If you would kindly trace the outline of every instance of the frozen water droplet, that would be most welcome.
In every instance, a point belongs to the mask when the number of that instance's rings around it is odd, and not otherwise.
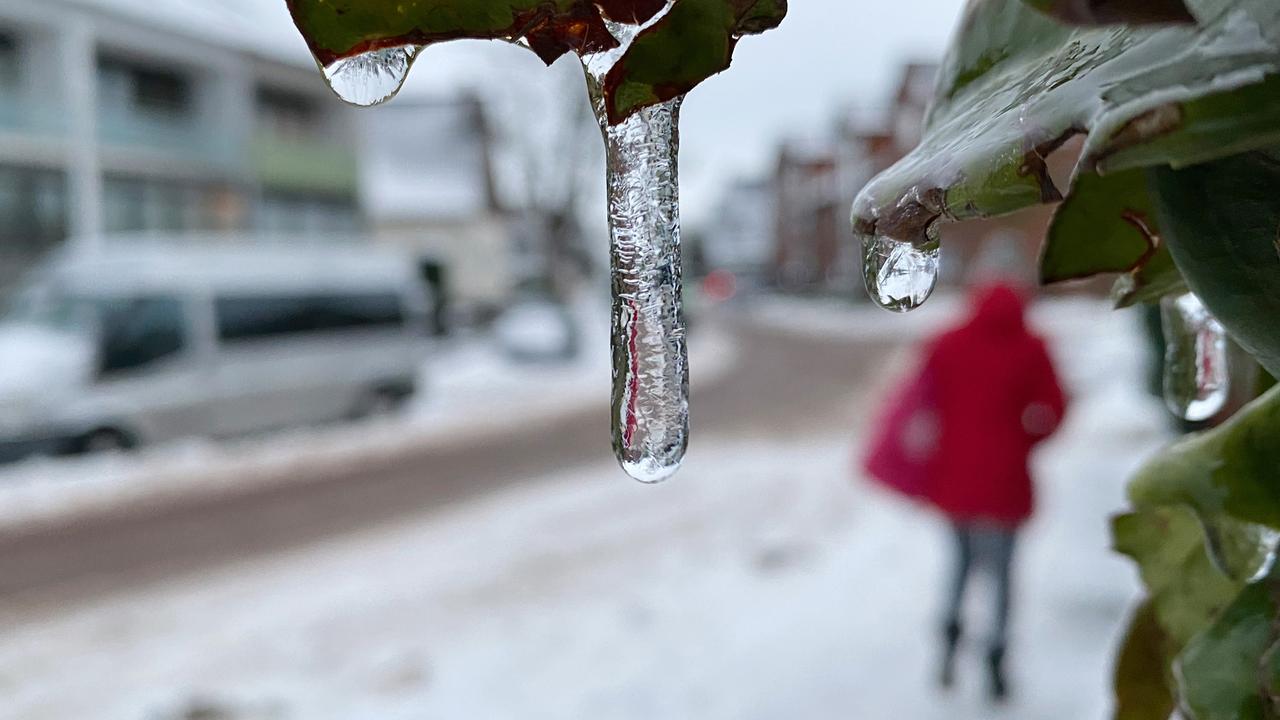
[[[343,100],[351,104],[364,107],[378,105],[394,97],[400,90],[414,61],[422,48],[414,44],[377,50],[338,60],[321,69],[331,89]]]
[[[1231,579],[1242,582],[1252,582],[1264,577],[1270,573],[1276,561],[1277,545],[1280,541],[1280,531],[1262,525],[1247,523],[1224,517],[1211,518],[1200,515],[1200,521],[1205,535],[1206,549],[1210,559],[1218,570]]]
[[[1172,412],[1188,421],[1198,422],[1210,419],[1226,406],[1230,390],[1226,329],[1211,315],[1196,294],[1186,293],[1180,296],[1164,298],[1161,303],[1166,349],[1164,384],[1164,399]]]
[[[682,300],[678,165],[678,119],[683,97],[643,109],[618,125],[609,125],[601,86],[604,75],[620,53],[616,51],[584,59],[587,81],[606,146],[608,206],[611,239],[613,383],[611,413],[614,452],[625,472],[641,482],[654,483],[667,479],[679,468],[688,443],[688,361]],[[610,29],[625,45],[636,32],[636,27]]]
[[[924,247],[878,235],[867,235],[862,238],[865,286],[871,298],[881,307],[890,311],[902,313],[916,309],[926,302],[936,287],[939,269],[940,243],[933,235]]]

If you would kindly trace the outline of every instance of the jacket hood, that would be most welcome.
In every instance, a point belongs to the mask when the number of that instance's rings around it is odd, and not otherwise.
[[[974,293],[972,301],[973,312],[968,326],[985,333],[1005,335],[1025,333],[1025,303],[1018,291],[1006,284],[994,284],[978,288]]]

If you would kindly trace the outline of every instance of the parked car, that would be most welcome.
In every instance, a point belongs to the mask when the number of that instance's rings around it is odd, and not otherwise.
[[[0,325],[0,458],[11,459],[35,453],[62,453],[133,446],[187,436],[230,436],[367,414],[398,406],[414,393],[425,352],[429,301],[409,259],[359,246],[261,244],[241,241],[154,241],[111,239],[96,243],[71,243],[33,272]]]

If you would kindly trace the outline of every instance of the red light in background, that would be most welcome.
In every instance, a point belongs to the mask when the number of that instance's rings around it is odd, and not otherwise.
[[[722,302],[731,299],[736,293],[736,278],[733,273],[722,269],[710,271],[703,280],[702,287],[703,292],[707,299],[716,302]]]

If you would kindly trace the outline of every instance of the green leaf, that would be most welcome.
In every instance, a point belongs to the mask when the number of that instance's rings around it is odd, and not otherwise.
[[[1070,194],[1055,212],[1041,259],[1040,282],[1047,284],[1088,277],[1103,273],[1124,273],[1116,282],[1112,295],[1117,307],[1126,307],[1139,302],[1153,302],[1166,294],[1185,291],[1185,284],[1161,236],[1145,171],[1128,170],[1105,175],[1082,173],[1074,179]]]
[[[1276,248],[1280,230],[1280,155],[1264,152],[1254,152],[1180,170],[1159,167],[1150,172],[1159,224],[1164,232],[1170,252],[1191,287],[1239,343],[1273,375],[1280,374],[1280,249]]]
[[[1015,0],[977,0],[970,5],[944,65],[922,144],[868,185],[855,201],[853,219],[858,232],[873,232],[921,244],[931,223],[1003,214],[1031,205],[1061,199],[1046,169],[1045,157],[1074,134],[1087,134],[1078,171],[1110,172],[1132,167],[1198,162],[1273,144],[1280,131],[1280,94],[1270,90],[1280,70],[1280,4],[1272,0],[1198,0],[1191,9],[1202,21],[1199,26],[1074,28],[1062,25]]]
[[[1134,24],[1157,23],[1194,23],[1195,19],[1182,0],[1024,0],[1031,6],[1064,22],[1072,24],[1091,25],[1117,23]]]
[[[1276,717],[1275,689],[1280,676],[1277,672],[1275,647],[1277,642],[1275,621],[1280,614],[1276,596],[1278,588],[1274,579],[1268,579],[1246,587],[1215,623],[1189,643],[1176,662],[1183,703],[1195,720],[1260,720]]]
[[[1191,637],[1205,629],[1237,593],[1242,584],[1226,577],[1214,567],[1205,551],[1201,526],[1189,509],[1178,507],[1151,507],[1112,518],[1112,533],[1115,550],[1134,559],[1149,593],[1151,606],[1166,638],[1169,653],[1176,653]]]
[[[1184,504],[1203,518],[1227,517],[1280,529],[1280,429],[1280,388],[1273,388],[1222,425],[1204,433],[1184,438],[1146,464],[1129,485],[1129,498],[1138,509]]]
[[[1147,173],[1142,170],[1124,170],[1104,176],[1096,173],[1083,173],[1075,177],[1069,194],[1053,214],[1041,257],[1041,282],[1047,284],[1068,281],[1104,273],[1123,273],[1110,293],[1117,307],[1127,307],[1142,302],[1154,302],[1171,293],[1188,291],[1161,234],[1147,181]]]
[[[1117,659],[1114,676],[1114,688],[1116,704],[1114,720],[1167,720],[1175,708],[1174,691],[1170,684],[1167,669],[1169,662],[1169,640],[1158,620],[1152,604],[1149,600],[1139,605],[1132,617]]]
[[[653,18],[663,7],[663,0],[614,0],[595,4],[586,0],[287,0],[293,18],[317,59],[325,66],[337,59],[376,49],[412,44],[423,45],[460,38],[515,40],[524,38],[548,63],[567,51],[596,52],[618,46],[603,25],[603,17],[641,22]]]
[[[1075,178],[1070,195],[1056,210],[1047,238],[1041,264],[1041,281],[1047,284],[1105,273],[1132,272],[1155,254],[1160,244],[1145,173],[1141,171],[1129,171],[1102,176],[1087,172]]]
[[[643,107],[671,99],[687,92],[706,78],[728,68],[738,36],[745,32],[760,32],[776,26],[785,14],[786,0],[679,0],[664,17],[640,33],[606,78],[605,89],[610,119],[615,123]]]
[[[615,49],[619,45],[605,25],[606,19],[636,24],[651,21],[667,6],[665,0],[287,0],[293,18],[321,65],[373,50],[406,45],[424,45],[462,38],[523,41],[548,64],[568,51],[584,55]],[[616,123],[642,107],[671,99],[728,67],[737,38],[775,28],[786,14],[786,0],[677,0],[666,15],[649,27],[623,55],[605,85],[611,123]]]

